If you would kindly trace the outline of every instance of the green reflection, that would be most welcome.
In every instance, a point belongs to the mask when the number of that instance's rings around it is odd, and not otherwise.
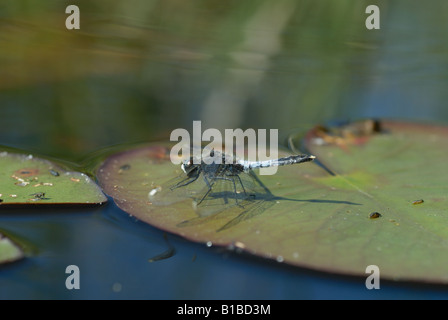
[[[448,113],[442,106],[446,96],[446,20],[442,13],[447,4],[437,0],[433,7],[414,0],[410,1],[305,0],[263,1],[185,1],[175,0],[153,1],[77,1],[81,14],[81,29],[69,31],[65,27],[67,1],[47,1],[38,3],[23,1],[3,1],[0,12],[0,144],[21,148],[71,160],[83,158],[85,154],[110,145],[167,138],[172,130],[179,127],[191,128],[192,120],[202,120],[204,128],[276,128],[288,131],[336,118],[389,117],[446,121]],[[381,30],[368,31],[365,27],[365,7],[376,2],[381,10]]]

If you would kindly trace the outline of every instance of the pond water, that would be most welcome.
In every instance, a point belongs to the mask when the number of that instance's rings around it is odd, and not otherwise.
[[[97,151],[112,146],[167,139],[174,128],[192,129],[192,120],[202,120],[202,128],[254,128],[279,129],[281,139],[292,133],[302,132],[314,125],[330,121],[366,118],[390,118],[444,124],[448,124],[448,110],[444,104],[448,97],[448,50],[447,1],[432,0],[430,4],[414,0],[374,1],[343,0],[259,1],[114,1],[77,1],[81,16],[80,30],[66,30],[65,25],[67,3],[51,0],[40,2],[6,0],[0,6],[0,145],[60,159],[87,168],[97,165]],[[0,228],[29,243],[30,256],[21,261],[0,267],[0,299],[295,299],[448,298],[448,289],[441,287],[382,282],[380,290],[366,290],[363,279],[325,274],[190,242],[158,230],[127,215],[110,200],[108,204],[94,209],[0,210]],[[365,7],[376,3],[381,11],[381,30],[366,30]],[[81,273],[81,290],[67,290],[65,267],[77,264]],[[161,254],[165,259],[148,262]]]
[[[445,299],[448,294],[444,287],[404,284],[382,281],[380,290],[366,290],[364,278],[337,276],[287,266],[283,264],[200,244],[194,244],[173,235],[169,235],[138,221],[124,213],[113,204],[98,209],[78,211],[56,210],[49,212],[22,211],[8,212],[1,217],[2,228],[25,239],[35,252],[28,258],[2,267],[0,274],[0,299],[7,299],[374,299]],[[77,265],[80,271],[80,290],[67,290],[65,282],[69,274],[65,273],[66,266]],[[161,256],[166,258],[151,262]]]

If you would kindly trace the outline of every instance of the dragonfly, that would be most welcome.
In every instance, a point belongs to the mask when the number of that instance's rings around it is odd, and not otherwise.
[[[190,198],[193,200],[193,207],[200,216],[207,216],[231,208],[235,207],[244,209],[257,203],[273,198],[273,196],[254,173],[254,169],[303,163],[314,160],[316,156],[303,154],[262,161],[250,161],[237,159],[230,155],[212,149],[206,158],[189,157],[181,163],[182,174],[178,177],[152,189],[149,193],[149,200],[156,205],[167,205]]]

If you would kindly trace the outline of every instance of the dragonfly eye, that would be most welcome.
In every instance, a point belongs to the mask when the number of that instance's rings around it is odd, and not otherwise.
[[[193,165],[193,159],[191,158],[187,160],[186,160],[182,163],[181,168],[184,172],[188,174],[192,169]]]

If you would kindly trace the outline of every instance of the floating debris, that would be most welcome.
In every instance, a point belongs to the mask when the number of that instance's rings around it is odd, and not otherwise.
[[[46,186],[53,186],[53,183],[49,183],[45,182],[46,183],[38,183],[34,185],[33,186],[33,187]]]
[[[170,247],[169,249],[164,252],[153,257],[148,259],[148,263],[149,261],[150,263],[166,259],[170,258],[175,255],[175,251],[174,247]]]
[[[19,169],[21,170],[17,170],[13,175],[10,176],[14,179],[17,180],[14,184],[17,186],[24,187],[28,185],[32,182],[38,180],[38,177],[35,176],[36,173],[37,175],[38,169]]]
[[[56,176],[56,177],[60,175],[59,172],[56,171],[52,169],[49,170],[49,171],[51,175]]]
[[[418,199],[420,200],[416,200],[411,203],[414,205],[420,204],[424,203],[424,200],[423,199]]]
[[[20,186],[26,186],[31,183],[27,181],[22,181],[24,180],[20,181],[20,180],[16,182],[15,185]]]
[[[233,251],[238,252],[236,253],[241,253],[246,247],[247,246],[243,243],[239,241],[234,241],[226,247],[228,248],[226,249]]]
[[[167,250],[153,257],[148,259],[148,262],[153,262],[162,260],[170,258],[175,255],[176,250],[175,249],[169,242],[166,234],[163,235],[163,236],[168,248]]]
[[[368,138],[378,133],[382,132],[381,124],[378,120],[370,119],[357,121],[338,126],[330,127],[319,125],[313,129],[314,136],[313,143],[317,145],[337,145],[345,149],[349,145],[360,145],[365,143]]]
[[[382,215],[380,213],[376,212],[372,212],[369,216],[370,219],[376,219],[381,217]]]
[[[153,196],[162,190],[162,187],[160,186],[158,186],[149,191],[148,196],[151,197]]]
[[[65,206],[81,205],[85,205],[89,206],[106,202],[107,200],[99,187],[86,175],[80,172],[73,171],[69,171],[50,161],[45,159],[40,159],[21,154],[0,153],[0,166],[3,170],[3,177],[0,176],[3,196],[0,195],[2,208],[6,205],[17,206],[34,206],[37,204],[61,204]],[[85,190],[86,187],[92,189],[92,193]],[[58,192],[53,191],[56,187]]]

